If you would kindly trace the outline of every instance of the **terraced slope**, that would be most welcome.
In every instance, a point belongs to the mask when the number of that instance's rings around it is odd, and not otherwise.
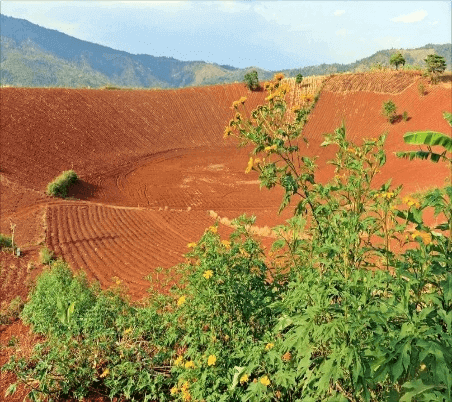
[[[230,220],[242,213],[257,214],[262,236],[270,235],[269,228],[290,216],[290,210],[281,217],[275,216],[282,194],[278,191],[259,190],[256,173],[244,174],[248,150],[238,150],[233,142],[223,142],[223,130],[232,114],[230,104],[242,96],[248,96],[248,110],[264,101],[265,92],[250,93],[241,85],[220,86],[166,91],[121,91],[1,88],[2,204],[1,231],[8,234],[10,219],[17,224],[18,239],[31,247],[46,244],[76,269],[81,268],[105,287],[121,283],[128,287],[133,298],[137,299],[145,295],[149,284],[145,277],[151,274],[156,290],[162,291],[177,279],[177,272],[162,274],[158,267],[168,268],[183,260],[187,243],[197,240],[216,217],[220,217],[220,234],[226,237],[230,232]],[[422,97],[417,92],[420,75],[394,73],[387,75],[340,75],[326,79],[323,91],[304,131],[310,146],[302,151],[319,157],[319,180],[326,180],[332,171],[325,161],[335,153],[333,148],[320,148],[324,133],[332,131],[345,121],[349,137],[358,141],[364,137],[375,137],[386,131],[388,160],[381,177],[382,182],[393,176],[395,184],[404,184],[407,191],[418,191],[434,185],[442,185],[450,173],[444,165],[403,161],[395,158],[393,152],[406,148],[401,137],[407,131],[428,129],[449,132],[450,128],[441,116],[442,111],[450,109],[452,103],[449,80],[434,88],[425,83],[428,93]],[[47,183],[62,171],[73,167],[81,177],[80,183],[72,189],[68,201],[48,198],[43,192]],[[406,110],[410,119],[390,125],[381,114],[382,102],[390,99],[394,100],[400,114]],[[297,96],[309,93],[325,79],[319,77],[294,93],[289,101],[297,103]]]

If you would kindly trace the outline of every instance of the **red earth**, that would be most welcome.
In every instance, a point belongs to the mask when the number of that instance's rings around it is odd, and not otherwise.
[[[69,262],[73,270],[84,269],[91,279],[99,280],[104,289],[121,281],[128,289],[133,301],[145,297],[151,284],[156,291],[165,291],[177,278],[177,271],[170,269],[183,260],[189,242],[197,241],[206,229],[219,217],[219,233],[225,238],[233,231],[227,222],[243,213],[256,214],[258,227],[272,227],[290,217],[290,209],[277,216],[282,193],[278,190],[259,189],[256,172],[244,173],[248,158],[248,149],[237,149],[233,140],[223,140],[223,130],[232,116],[231,103],[246,95],[248,111],[265,101],[266,92],[250,92],[241,84],[171,90],[108,90],[37,88],[1,88],[1,207],[0,232],[9,235],[11,224],[15,224],[15,238],[24,255],[18,258],[0,251],[0,302],[4,306],[19,294],[25,300],[30,284],[43,267],[38,262],[39,247],[45,245]],[[318,155],[319,179],[324,181],[333,174],[326,161],[334,155],[334,147],[320,148],[323,136],[345,123],[348,138],[357,141],[387,132],[387,162],[379,178],[380,184],[393,177],[393,185],[403,184],[405,193],[418,192],[436,186],[442,186],[452,174],[444,164],[400,160],[394,156],[394,151],[410,149],[403,142],[404,132],[428,129],[452,134],[451,129],[442,116],[442,111],[452,111],[451,76],[446,77],[439,85],[431,86],[417,73],[340,74],[327,79],[304,131],[310,145],[304,152],[311,156]],[[46,184],[63,171],[73,168],[81,178],[64,201],[45,195]],[[397,106],[398,113],[407,112],[410,119],[389,124],[381,113],[382,103],[391,99]],[[29,339],[28,330],[17,321],[11,326],[0,327],[0,343],[4,347],[13,334]],[[261,230],[265,245],[271,244],[270,230]],[[420,96],[417,89],[420,82],[426,86],[426,96]],[[0,396],[5,392],[7,379],[0,378]],[[0,365],[5,361],[5,352],[1,352]]]

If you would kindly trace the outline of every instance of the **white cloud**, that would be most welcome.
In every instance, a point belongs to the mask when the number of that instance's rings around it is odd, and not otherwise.
[[[334,13],[335,16],[340,16],[344,14],[345,12],[345,10],[336,10]]]
[[[436,25],[440,22],[438,21],[434,21],[432,22],[428,22],[430,26],[431,25]]]
[[[221,11],[235,13],[233,12],[238,12],[245,11],[250,9],[251,5],[241,2],[231,0],[227,0],[227,1],[222,0],[218,2],[219,8]]]
[[[394,22],[398,22],[409,23],[418,22],[424,19],[428,14],[425,10],[419,10],[408,14],[395,17],[390,20]]]
[[[347,35],[347,31],[344,27],[343,29],[338,30],[335,32],[336,36],[340,36],[345,37]]]

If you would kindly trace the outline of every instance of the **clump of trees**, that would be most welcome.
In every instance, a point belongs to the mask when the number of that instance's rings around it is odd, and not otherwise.
[[[445,58],[436,54],[431,54],[427,56],[427,58],[423,60],[425,61],[427,66],[426,69],[427,73],[430,75],[432,83],[438,83],[439,79],[439,76],[445,71],[446,67],[446,63]]]

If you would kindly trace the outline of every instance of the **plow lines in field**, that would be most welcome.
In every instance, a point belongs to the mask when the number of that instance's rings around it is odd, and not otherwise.
[[[157,267],[169,268],[182,260],[183,253],[187,252],[187,243],[200,237],[206,226],[214,222],[205,213],[192,211],[177,212],[169,211],[162,212],[139,208],[115,207],[99,205],[62,203],[48,207],[47,216],[47,245],[71,264],[74,270],[83,269],[91,279],[98,280],[105,288],[119,280],[127,286],[132,297],[140,297],[149,284],[145,277],[154,272]]]
[[[246,95],[246,113],[265,101],[266,91],[249,92],[242,84],[158,91],[1,88],[2,118],[0,144],[2,148],[2,204],[1,231],[8,233],[10,221],[17,223],[17,239],[35,247],[29,254],[36,255],[43,238],[48,247],[69,262],[74,270],[83,269],[91,279],[98,279],[104,288],[113,285],[119,280],[128,287],[133,298],[142,298],[150,284],[145,278],[149,274],[159,277],[158,267],[169,268],[182,261],[188,243],[197,242],[207,227],[218,221],[220,235],[225,239],[233,229],[230,221],[243,213],[257,215],[256,234],[263,238],[266,246],[273,241],[274,233],[269,229],[292,216],[294,204],[277,216],[282,189],[259,189],[258,173],[245,174],[249,148],[237,149],[233,140],[223,141],[223,131],[233,113],[232,102]],[[319,156],[316,180],[323,182],[335,173],[326,161],[334,156],[335,147],[321,148],[325,133],[331,132],[344,122],[348,138],[360,143],[363,137],[375,137],[388,131],[386,146],[387,160],[380,179],[383,183],[392,177],[394,185],[404,184],[406,191],[417,191],[433,185],[442,185],[449,172],[443,163],[435,165],[396,159],[393,152],[406,148],[402,135],[407,131],[430,129],[445,132],[450,130],[441,113],[451,108],[450,88],[426,85],[426,96],[419,96],[416,83],[424,79],[414,73],[343,74],[329,77],[305,77],[300,85],[293,78],[285,79],[293,89],[286,98],[290,107],[305,95],[311,95],[323,88],[303,132],[310,144],[299,149],[307,156]],[[68,194],[72,199],[63,201],[47,197],[44,192],[47,183],[63,171],[73,168],[81,179]],[[410,119],[390,124],[381,113],[382,103],[390,99],[395,102],[399,115],[406,111]],[[21,282],[24,276],[22,265],[18,271],[3,271],[0,278],[12,283]],[[170,273],[170,283],[177,280],[177,273]],[[166,289],[163,283],[155,285],[160,292]]]

